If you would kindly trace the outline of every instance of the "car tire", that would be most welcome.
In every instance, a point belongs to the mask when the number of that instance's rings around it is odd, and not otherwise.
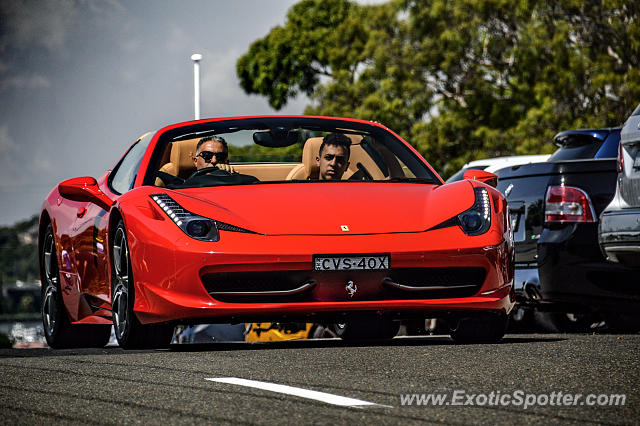
[[[331,328],[335,335],[346,341],[388,339],[395,337],[399,330],[400,326],[400,322],[382,318],[362,318],[342,323],[332,324]]]
[[[561,312],[553,312],[535,311],[534,316],[536,325],[546,332],[555,333],[576,333],[591,331],[591,325],[596,321],[592,314],[576,314]]]
[[[322,324],[314,324],[309,333],[308,339],[336,338],[337,336],[334,329],[335,325],[326,326]]]
[[[609,312],[604,314],[606,324],[609,331],[616,333],[636,333],[640,331],[640,316],[636,315]]]
[[[456,327],[450,331],[451,338],[457,343],[496,343],[502,340],[508,326],[508,317],[502,313],[498,315],[489,315],[480,317],[462,318],[458,321]]]
[[[50,347],[56,349],[87,347],[103,347],[108,343],[112,326],[82,324],[78,326],[70,323],[62,297],[60,282],[60,276],[56,249],[55,238],[51,224],[48,224],[44,234],[40,255],[41,295],[41,310],[45,339]]]
[[[115,229],[112,245],[111,271],[112,281],[111,287],[112,291],[112,314],[114,330],[119,346],[125,349],[142,349],[165,348],[170,345],[174,327],[168,324],[154,324],[144,325],[139,321],[134,312],[135,290],[127,239],[124,223],[121,219]]]

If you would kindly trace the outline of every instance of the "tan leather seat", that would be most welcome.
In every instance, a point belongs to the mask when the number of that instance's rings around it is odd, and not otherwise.
[[[319,149],[323,139],[321,136],[307,139],[303,148],[302,159],[302,164],[299,165],[293,168],[286,178],[286,180],[296,180],[319,179],[319,168],[317,164],[316,159],[319,153]]]
[[[162,166],[159,170],[174,176],[180,177],[184,179],[191,175],[196,169],[193,159],[195,156],[197,144],[200,139],[191,139],[182,141],[174,142],[171,147],[170,161]],[[164,182],[159,178],[156,178],[155,183],[156,186],[165,186]]]
[[[383,172],[369,155],[362,147],[361,143],[363,139],[362,135],[349,134],[345,134],[352,142],[350,150],[349,166],[342,179],[348,179],[353,175],[359,171],[358,164],[366,169],[373,178],[377,180],[381,180],[386,178]],[[287,177],[287,180],[296,180],[319,179],[319,170],[316,159],[319,154],[319,150],[323,139],[321,136],[307,139],[303,148],[302,163],[294,168]],[[387,158],[386,151],[383,155],[386,161],[393,160],[392,168],[398,168],[397,161],[393,155],[389,152],[391,158]],[[388,170],[385,170],[388,176]]]
[[[362,137],[355,135],[348,135],[352,140],[351,151],[348,170],[345,173],[345,178],[349,179],[363,167],[375,180],[384,180],[393,177],[398,177],[405,176],[396,156],[385,146],[374,141],[369,142],[371,147],[380,154],[384,171],[378,165],[362,146]]]
[[[348,170],[345,173],[345,177],[349,178],[356,173],[363,167],[373,178],[375,180],[381,180],[385,178],[383,173],[375,162],[365,150],[359,142],[356,144],[352,144]]]

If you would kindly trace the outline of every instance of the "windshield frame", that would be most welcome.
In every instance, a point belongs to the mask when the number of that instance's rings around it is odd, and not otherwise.
[[[302,116],[257,116],[251,117],[227,118],[185,123],[166,127],[157,133],[157,140],[154,146],[148,162],[142,185],[154,186],[155,177],[168,144],[178,141],[215,135],[221,135],[241,130],[267,130],[280,126],[284,126],[288,128],[315,130],[324,132],[333,131],[353,131],[369,135],[373,138],[381,141],[386,146],[390,143],[395,144],[398,148],[403,158],[403,162],[414,174],[414,169],[421,172],[422,176],[416,176],[417,180],[424,182],[426,177],[438,186],[444,183],[439,176],[417,151],[392,131],[377,123],[360,120],[330,117]],[[263,181],[259,184],[273,183],[278,181]],[[407,164],[405,158],[412,164]],[[385,182],[379,180],[370,182]],[[291,179],[287,182],[296,182]],[[340,182],[348,182],[347,179]]]

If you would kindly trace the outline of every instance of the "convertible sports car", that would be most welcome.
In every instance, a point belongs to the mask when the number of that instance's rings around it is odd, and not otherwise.
[[[513,244],[505,198],[487,182],[495,185],[495,175],[481,171],[467,171],[466,180],[446,184],[411,146],[381,124],[354,119],[296,116],[268,116],[201,120],[171,125],[137,140],[111,170],[98,179],[83,177],[63,181],[44,200],[40,221],[39,247],[42,284],[42,311],[46,339],[52,348],[106,345],[113,324],[119,345],[125,348],[167,347],[176,324],[259,322],[303,322],[331,325],[343,339],[393,338],[401,320],[439,317],[446,321],[456,342],[497,341],[504,335],[508,312],[513,308]],[[337,133],[351,141],[347,168],[341,179],[319,180],[319,148],[325,136]],[[229,145],[232,172],[210,167],[196,170],[197,142],[213,136],[224,138]]]

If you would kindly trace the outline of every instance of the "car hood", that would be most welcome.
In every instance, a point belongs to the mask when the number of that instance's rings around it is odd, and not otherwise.
[[[362,182],[345,182],[281,183],[185,189],[169,191],[171,196],[188,211],[265,235],[334,235],[421,232],[431,228],[471,207],[474,202],[474,190],[467,180],[444,185],[436,185],[416,183]]]

